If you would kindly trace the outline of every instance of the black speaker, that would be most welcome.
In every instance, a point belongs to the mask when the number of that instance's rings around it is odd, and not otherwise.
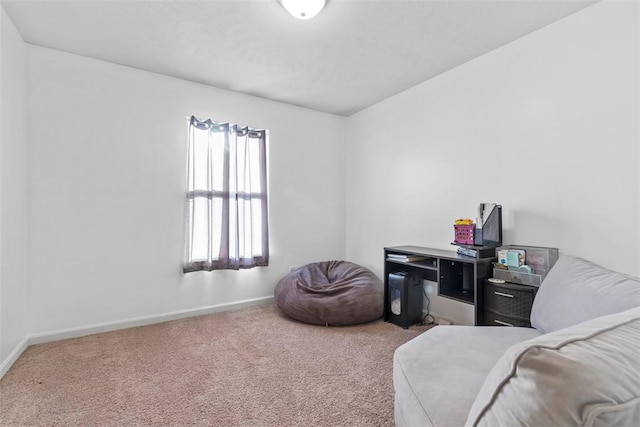
[[[422,319],[423,292],[422,277],[418,274],[407,272],[396,272],[388,274],[388,304],[389,321],[406,329],[413,324],[420,323]]]

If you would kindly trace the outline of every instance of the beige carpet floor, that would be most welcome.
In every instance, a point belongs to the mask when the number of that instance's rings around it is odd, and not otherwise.
[[[408,330],[380,321],[349,327],[324,327],[304,324],[284,318],[272,304],[38,345],[28,348],[0,382],[0,426],[61,426],[199,425],[208,426],[393,426],[392,354],[395,348],[426,330],[426,326],[412,327]]]

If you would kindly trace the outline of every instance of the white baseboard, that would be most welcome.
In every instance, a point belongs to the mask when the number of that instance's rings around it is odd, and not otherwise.
[[[9,355],[0,365],[0,380],[6,373],[10,368],[18,359],[22,354],[29,346],[29,338],[25,337],[16,347]]]
[[[190,317],[237,309],[257,305],[270,303],[274,301],[274,296],[269,296],[235,302],[179,311],[112,322],[108,322],[81,327],[30,335],[28,344],[31,345],[84,336],[134,327],[142,326]]]
[[[9,356],[0,366],[0,380],[13,364],[26,349],[32,345],[56,341],[123,329],[160,323],[185,318],[244,308],[259,305],[272,303],[274,299],[273,295],[235,302],[179,311],[112,322],[108,322],[81,327],[35,334],[29,335],[25,337]]]

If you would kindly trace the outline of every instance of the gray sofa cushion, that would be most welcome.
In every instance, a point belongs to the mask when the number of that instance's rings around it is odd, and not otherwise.
[[[616,313],[633,307],[640,306],[640,279],[612,271],[580,258],[562,255],[550,271],[541,285],[533,303],[531,315],[531,323],[533,327],[544,333],[552,332],[591,319],[604,315]]]
[[[472,404],[486,377],[494,365],[504,352],[515,343],[539,336],[539,331],[529,328],[483,327],[463,326],[437,326],[399,347],[394,354],[393,378],[395,393],[395,421],[397,427],[434,426],[463,426]]]
[[[572,425],[593,426],[640,426],[640,306],[626,311],[594,319],[514,345],[499,360],[486,379],[471,409],[466,425],[470,427],[503,425],[550,426],[568,426]]]

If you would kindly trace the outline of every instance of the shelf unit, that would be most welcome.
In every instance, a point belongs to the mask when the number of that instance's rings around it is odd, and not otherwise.
[[[483,324],[482,316],[483,298],[482,286],[485,279],[491,276],[493,263],[497,257],[474,258],[461,255],[454,251],[435,249],[415,246],[384,247],[384,320],[389,321],[389,287],[388,278],[390,273],[405,271],[420,275],[425,280],[436,282],[439,296],[451,299],[462,303],[474,305],[474,316],[476,325]],[[425,257],[422,261],[408,262],[389,258],[390,254]]]

